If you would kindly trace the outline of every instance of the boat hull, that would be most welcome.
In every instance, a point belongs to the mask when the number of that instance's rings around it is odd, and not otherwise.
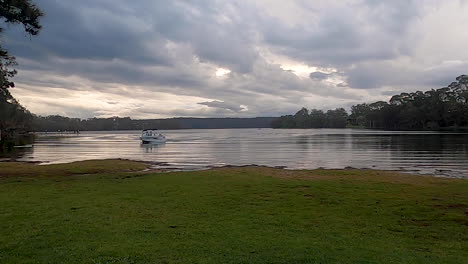
[[[143,144],[162,144],[166,143],[166,139],[156,138],[146,138],[142,137],[140,138]]]

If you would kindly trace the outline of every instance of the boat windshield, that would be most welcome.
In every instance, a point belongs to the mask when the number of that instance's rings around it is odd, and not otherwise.
[[[165,136],[160,133],[157,133],[154,131],[143,131],[143,136],[150,137],[163,137]]]

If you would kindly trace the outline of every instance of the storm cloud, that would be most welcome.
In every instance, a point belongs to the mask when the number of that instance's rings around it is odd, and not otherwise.
[[[1,41],[17,58],[19,74],[15,79],[17,86],[11,92],[32,112],[44,115],[59,114],[76,117],[111,116],[130,116],[134,118],[150,118],[180,116],[272,116],[292,113],[303,107],[323,109],[349,106],[354,103],[388,99],[395,92],[422,90],[441,87],[468,70],[468,34],[465,27],[468,23],[468,4],[464,1],[402,1],[351,0],[347,1],[278,1],[262,0],[220,1],[212,0],[202,1],[144,0],[136,1],[114,0],[89,0],[76,1],[35,0],[46,15],[42,19],[43,30],[39,36],[30,38],[24,34],[19,26],[7,26]]]

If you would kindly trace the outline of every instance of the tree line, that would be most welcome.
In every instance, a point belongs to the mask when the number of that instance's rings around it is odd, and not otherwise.
[[[288,115],[280,117],[274,120],[271,125],[274,128],[344,128],[347,126],[348,114],[345,109],[339,108],[325,112],[321,110],[313,109],[310,112],[307,108],[303,108],[294,115]]]
[[[272,122],[272,128],[336,128],[355,127],[376,129],[399,130],[447,130],[468,129],[468,75],[462,75],[456,78],[456,81],[445,87],[438,89],[432,89],[425,92],[419,91],[411,93],[403,93],[393,96],[388,102],[380,101],[372,103],[368,103],[358,104],[351,107],[351,114],[349,114],[342,108],[331,110],[326,112],[314,109],[310,111],[306,108],[303,108],[294,115],[288,115],[280,117]]]
[[[468,75],[461,75],[455,79],[457,80],[446,87],[438,89],[434,89],[424,92],[419,91],[411,93],[403,93],[393,96],[388,102],[380,101],[369,104],[359,104],[351,107],[351,114],[349,118],[350,124],[368,128],[396,130],[434,130],[459,129],[468,127]]]
[[[30,128],[34,131],[46,132],[69,131],[99,131],[122,130],[164,129],[200,129],[233,128],[268,128],[274,118],[270,117],[246,118],[179,118],[157,119],[132,119],[128,117],[94,118],[85,119],[75,118],[70,118],[57,115],[51,116],[33,116]]]

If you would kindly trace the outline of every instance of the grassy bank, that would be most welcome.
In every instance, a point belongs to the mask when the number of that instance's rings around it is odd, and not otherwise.
[[[117,161],[97,161],[48,166],[39,166],[21,163],[0,163],[0,263],[468,263],[468,181],[404,175],[378,171],[339,170],[291,171],[263,168],[229,168],[195,172],[180,172],[157,174],[134,172],[145,168],[145,164],[117,159]]]

